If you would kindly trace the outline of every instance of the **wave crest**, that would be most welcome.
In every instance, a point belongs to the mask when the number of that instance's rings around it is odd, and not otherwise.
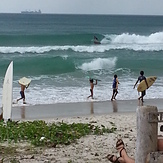
[[[112,43],[127,44],[163,44],[163,32],[157,32],[152,34],[151,34],[148,36],[143,36],[134,34],[124,33],[120,35],[116,35],[112,36],[112,41],[111,41]]]
[[[82,52],[90,53],[99,52],[97,53],[102,53],[106,51],[113,50],[119,50],[127,49],[137,51],[162,51],[163,49],[163,32],[157,32],[151,34],[147,36],[143,35],[131,34],[127,33],[123,33],[119,35],[112,35],[114,34],[109,35],[105,35],[103,39],[101,41],[101,45],[91,45],[93,44],[87,45],[63,45],[45,46],[41,46],[21,47],[11,47],[1,46],[0,49],[0,53],[5,54],[19,53],[20,54],[29,53],[33,53],[40,54],[47,53],[53,51],[72,51],[79,52],[84,53]]]
[[[116,64],[117,58],[115,57],[113,58],[100,58],[94,59],[91,61],[87,63],[83,63],[79,68],[85,71],[96,70],[105,69],[109,69],[113,68]]]

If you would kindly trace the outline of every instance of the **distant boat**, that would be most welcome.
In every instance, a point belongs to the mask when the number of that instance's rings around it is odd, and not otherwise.
[[[27,11],[21,11],[21,14],[41,14],[41,10],[35,11],[29,11],[25,10]]]

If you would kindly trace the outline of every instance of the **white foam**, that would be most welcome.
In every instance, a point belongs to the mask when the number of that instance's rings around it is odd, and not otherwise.
[[[113,68],[116,64],[117,58],[115,57],[113,58],[98,58],[94,59],[87,63],[83,63],[80,67],[79,65],[79,68],[85,71],[95,70],[106,69],[106,70],[109,69]]]
[[[134,34],[124,33],[120,35],[112,35],[112,41],[111,41],[112,43],[125,44],[163,44],[163,32],[158,32],[151,34],[147,36],[139,35]]]
[[[86,97],[90,95],[90,85],[88,79],[87,80],[81,77],[80,80],[77,78],[72,78],[71,76],[63,78],[63,77],[46,76],[43,76],[39,77],[33,77],[32,80],[31,84],[28,89],[25,90],[26,99],[27,105],[46,104],[62,103],[81,102],[85,102],[89,101]],[[120,84],[119,85],[119,92],[117,96],[118,101],[119,100],[124,100],[137,99],[139,96],[136,87],[134,90],[133,87],[136,81],[136,78],[131,78],[130,75],[126,75],[130,73],[128,69],[117,69],[114,71],[125,71],[125,77],[120,75],[119,80]],[[112,76],[103,74],[99,76],[103,80],[99,82],[98,83],[96,87],[95,85],[94,92],[95,101],[103,101],[110,100],[112,95],[112,84],[113,80]],[[153,85],[147,90],[146,94],[145,99],[148,99],[161,98],[163,93],[163,82],[162,84],[163,77],[159,77]],[[20,98],[20,87],[16,80],[14,80],[13,95],[13,101],[16,101],[17,98]],[[0,91],[0,106],[2,106],[2,86],[1,84]],[[19,101],[18,104],[14,104],[14,106],[19,106],[23,105],[22,101]],[[73,84],[70,83],[73,81]]]
[[[106,51],[108,51],[112,49],[129,49],[137,51],[143,50],[146,51],[158,51],[163,50],[163,32],[157,32],[146,36],[146,35],[131,34],[127,33],[123,33],[119,35],[112,35],[114,34],[108,35],[104,35],[104,37],[101,42],[103,44],[97,45],[80,45],[74,46],[74,45],[54,46],[45,46],[39,47],[41,46],[21,47],[9,47],[1,46],[0,49],[0,53],[8,54],[9,53],[18,53],[22,54],[27,53],[35,53],[39,55],[44,53],[52,51],[56,51],[61,50],[61,51],[70,50],[77,52],[85,52],[92,53],[97,52],[102,53]],[[64,56],[64,59],[68,58],[66,57],[68,56]]]
[[[46,104],[62,103],[81,102],[85,102],[89,101],[86,97],[90,95],[90,88],[89,81],[85,81],[78,84],[82,86],[63,86],[60,84],[61,86],[57,86],[57,88],[54,84],[53,86],[43,84],[45,85],[32,84],[32,82],[30,86],[25,92],[27,105]],[[135,79],[125,79],[119,78],[120,83],[119,86],[117,98],[119,100],[125,100],[136,99],[139,97],[138,93],[136,89],[137,88],[133,89],[133,85],[136,83]],[[112,79],[108,78],[107,78],[105,79],[104,79],[95,86],[94,91],[94,95],[95,101],[103,101],[110,100],[112,95]],[[158,98],[162,97],[163,92],[163,88],[162,79],[158,79],[154,84],[154,85],[149,88],[145,97],[145,99],[149,99]],[[20,87],[18,86],[14,86],[13,93],[13,101],[20,97]],[[14,104],[13,106],[19,106],[23,105],[22,101],[19,101],[18,104]],[[1,105],[2,94],[0,94],[0,103]],[[0,92],[2,92],[2,88],[0,88]]]

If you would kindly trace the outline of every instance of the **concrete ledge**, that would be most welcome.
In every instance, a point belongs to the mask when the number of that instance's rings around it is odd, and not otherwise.
[[[163,163],[163,151],[160,151],[156,152],[152,152],[148,154],[146,163]]]

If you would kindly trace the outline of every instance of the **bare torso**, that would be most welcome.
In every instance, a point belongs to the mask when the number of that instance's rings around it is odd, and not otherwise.
[[[91,82],[90,85],[91,90],[93,90],[94,86],[93,82],[92,84]]]
[[[21,91],[25,92],[24,91],[25,89],[25,86],[23,85],[21,85]]]

